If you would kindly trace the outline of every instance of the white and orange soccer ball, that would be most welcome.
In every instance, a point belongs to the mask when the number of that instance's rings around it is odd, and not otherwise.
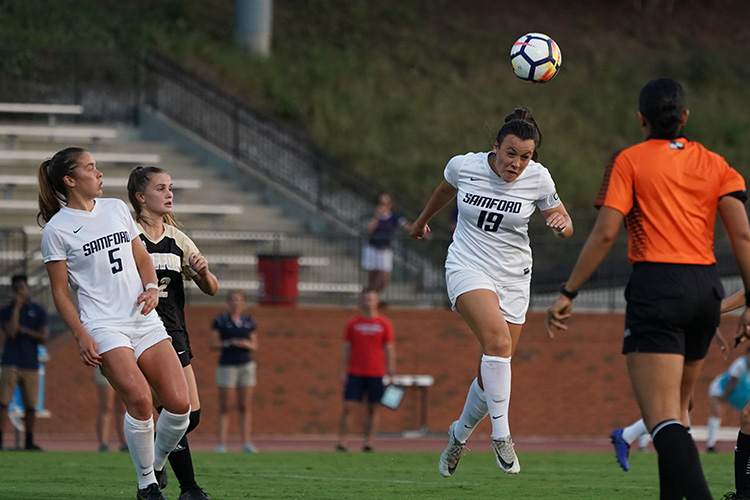
[[[512,46],[510,54],[510,61],[514,74],[522,80],[534,83],[545,83],[552,79],[559,71],[562,61],[562,55],[559,47],[553,39],[543,33],[529,33],[519,38]]]

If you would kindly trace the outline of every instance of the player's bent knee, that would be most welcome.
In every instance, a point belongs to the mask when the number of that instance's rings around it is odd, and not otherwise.
[[[189,420],[189,424],[187,429],[186,434],[190,432],[198,426],[200,422],[200,418],[201,410],[200,409],[190,412]]]

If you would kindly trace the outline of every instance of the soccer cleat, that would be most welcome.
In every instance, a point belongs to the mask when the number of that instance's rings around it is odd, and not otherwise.
[[[105,443],[103,443],[99,445],[98,450],[100,452],[108,452],[109,450],[109,448],[107,444]]]
[[[454,430],[457,421],[454,421],[449,428],[449,442],[439,459],[439,473],[445,477],[450,477],[455,471],[464,452],[465,444],[460,443],[455,437]]]
[[[736,492],[729,492],[722,496],[721,500],[750,500],[750,498],[747,497],[743,495],[735,493]]]
[[[496,440],[493,438],[491,446],[495,454],[496,462],[499,468],[508,474],[518,474],[520,471],[520,464],[515,452],[513,442],[510,436]]]
[[[136,500],[166,500],[159,487],[157,483],[152,483],[147,487],[143,489],[138,490]]]
[[[364,445],[362,449],[363,452],[369,453],[374,451],[373,447],[372,447],[368,445]]]
[[[347,452],[347,447],[341,444],[337,444],[335,451],[340,452]]]
[[[209,500],[208,495],[199,486],[195,485],[195,486],[189,488],[181,489],[181,492],[177,500]]]
[[[122,452],[128,452],[129,450],[128,446],[126,443],[122,443],[124,444],[121,444],[119,449],[121,453]]]
[[[35,444],[29,444],[25,446],[25,450],[28,451],[43,451],[43,449],[42,448]]]
[[[245,443],[243,446],[242,451],[246,453],[258,453],[258,451],[256,447],[251,443]]]
[[[224,444],[218,444],[216,447],[215,451],[218,453],[226,453],[227,451],[227,446]]]
[[[611,441],[614,446],[616,455],[616,459],[618,463],[624,471],[629,471],[629,452],[630,446],[623,438],[623,429],[616,429],[610,434]]]
[[[154,472],[159,488],[163,490],[167,486],[168,482],[167,470],[165,466],[161,471],[154,469]]]

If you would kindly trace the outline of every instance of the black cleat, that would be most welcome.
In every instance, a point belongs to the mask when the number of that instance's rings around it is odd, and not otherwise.
[[[750,500],[750,498],[747,497],[743,495],[735,493],[736,492],[729,492],[724,495],[721,500]]]
[[[138,490],[136,500],[167,500],[162,493],[157,483],[152,483],[147,487],[143,489]]]
[[[154,469],[154,472],[159,488],[163,490],[168,485],[168,479],[167,470],[165,466],[161,471]]]
[[[177,500],[210,500],[208,496],[205,491],[201,488],[196,485],[195,486],[181,490],[181,493]]]

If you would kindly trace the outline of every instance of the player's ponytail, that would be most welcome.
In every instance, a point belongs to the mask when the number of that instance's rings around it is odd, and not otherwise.
[[[498,132],[496,138],[496,143],[501,144],[506,135],[513,135],[522,140],[534,139],[535,147],[532,156],[532,160],[536,161],[538,158],[538,150],[542,142],[542,135],[530,108],[526,107],[519,107],[505,117],[504,123]]]
[[[152,175],[159,173],[169,173],[165,170],[155,166],[142,166],[138,165],[132,170],[129,176],[127,184],[128,197],[136,216],[136,221],[143,222],[142,210],[142,206],[139,200],[137,199],[136,194],[140,192],[144,192],[150,180]],[[173,226],[178,226],[177,218],[171,213],[163,215],[163,222]]]
[[[37,222],[41,227],[52,218],[62,207],[67,201],[67,187],[64,181],[65,176],[71,176],[81,156],[87,150],[77,147],[68,147],[56,153],[53,157],[42,162],[39,168],[38,175],[39,193],[38,197],[39,211],[37,215]]]

